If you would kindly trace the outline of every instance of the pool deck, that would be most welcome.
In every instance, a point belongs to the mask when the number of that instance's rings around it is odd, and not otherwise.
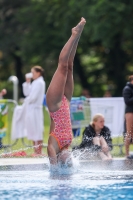
[[[29,164],[27,165],[32,164],[45,164],[46,163],[46,159],[42,158],[0,158],[0,166],[15,165],[26,165]]]
[[[0,158],[0,166],[15,165],[27,165],[32,164],[30,165],[37,164],[47,164],[48,162],[49,161],[45,158]],[[113,158],[114,161],[124,161],[127,159],[123,158]],[[94,160],[82,160],[81,159],[80,163],[88,162],[89,163],[90,161],[93,162],[97,162]]]
[[[49,169],[49,162],[47,157],[43,157],[45,158],[0,158],[0,171],[37,171]],[[132,160],[128,160],[124,158],[112,158],[114,159],[110,161],[92,160],[88,159],[80,160],[79,161],[80,166],[79,169],[87,168],[90,172],[93,171],[132,171],[133,173],[133,158]]]

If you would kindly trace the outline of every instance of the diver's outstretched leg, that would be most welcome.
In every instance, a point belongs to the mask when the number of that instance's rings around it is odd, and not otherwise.
[[[79,22],[78,27],[80,30],[79,37],[77,39],[74,44],[71,52],[69,57],[68,64],[68,71],[66,83],[65,87],[65,91],[64,93],[67,99],[70,101],[72,96],[74,87],[73,74],[73,63],[74,59],[78,44],[79,40],[83,30],[84,26],[86,22],[86,21],[82,16],[80,23]]]
[[[72,29],[72,34],[70,38],[63,48],[60,54],[59,59],[58,67],[54,75],[47,91],[46,97],[47,103],[49,110],[49,111],[53,112],[59,109],[60,107],[61,101],[65,91],[65,89],[68,73],[68,63],[71,52],[74,45],[77,40],[77,39],[81,33],[82,27],[80,24],[82,22],[82,18],[81,21],[77,26]]]

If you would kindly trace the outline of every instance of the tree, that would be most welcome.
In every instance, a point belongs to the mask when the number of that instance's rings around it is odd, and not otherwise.
[[[132,54],[133,50],[133,37],[132,33],[133,25],[132,17],[133,9],[133,2],[130,0],[117,0],[113,1],[105,0],[83,0],[78,2],[75,0],[64,1],[66,0],[20,0],[19,3],[15,0],[12,4],[9,0],[4,1],[0,0],[0,5],[2,9],[0,15],[2,16],[2,20],[0,23],[0,47],[6,54],[11,56],[21,67],[16,64],[16,71],[21,83],[23,82],[22,73],[26,72],[33,65],[38,64],[44,66],[45,70],[47,86],[48,85],[57,66],[58,58],[61,49],[71,34],[71,28],[76,25],[82,16],[86,18],[87,22],[79,43],[75,60],[74,72],[75,80],[75,85],[80,85],[84,88],[88,88],[94,97],[103,95],[104,90],[110,86],[113,88],[115,96],[121,96],[123,87],[124,87],[126,81],[126,77],[132,70],[133,62],[133,58]],[[10,56],[7,60],[11,61]]]
[[[97,55],[100,55],[100,59],[105,64],[101,72],[102,73],[106,72],[108,80],[107,83],[112,83],[115,88],[114,96],[121,96],[123,87],[124,87],[126,80],[126,75],[131,72],[129,67],[133,66],[133,61],[132,57],[133,49],[133,37],[132,33],[133,29],[133,22],[132,18],[133,14],[133,1],[129,0],[128,1],[124,0],[122,1],[118,0],[114,1],[110,1],[102,0],[98,1],[94,0],[95,1],[89,1],[89,12],[87,16],[89,25],[88,28],[89,40],[93,49],[95,46],[95,51]]]
[[[12,1],[8,0],[0,0],[0,8],[1,6],[0,17],[1,21],[0,22],[0,48],[3,53],[4,57],[2,55],[1,59],[2,63],[3,71],[5,71],[4,77],[7,81],[7,79],[11,73],[9,70],[10,68],[10,64],[9,63],[13,62],[14,68],[13,72],[14,70],[16,73],[17,78],[19,79],[20,93],[22,97],[22,84],[24,80],[22,72],[23,62],[22,63],[21,50],[20,41],[22,37],[22,34],[21,34],[24,30],[24,29],[23,25],[20,24],[18,20],[17,15],[19,11],[23,6],[27,6],[29,5],[29,1],[27,0],[21,0],[17,1],[17,0]],[[3,78],[2,76],[1,79]]]

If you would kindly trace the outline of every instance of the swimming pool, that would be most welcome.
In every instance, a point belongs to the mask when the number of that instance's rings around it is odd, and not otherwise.
[[[26,165],[10,166],[4,166],[0,167],[0,199],[3,200],[7,199],[14,200],[22,200],[24,199],[35,200],[49,199],[54,200],[74,200],[93,199],[104,200],[129,199],[133,199],[133,165],[132,161],[125,164],[125,161],[112,161],[111,163],[99,162],[81,162],[76,172],[69,175],[59,175],[55,174],[51,175],[47,164]]]

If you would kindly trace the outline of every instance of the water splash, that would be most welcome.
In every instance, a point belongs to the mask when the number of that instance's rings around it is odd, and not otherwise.
[[[58,160],[57,164],[51,164],[53,165],[49,164],[49,170],[51,174],[68,175],[73,174],[77,172],[78,172],[78,171],[80,167],[80,161],[82,157],[82,159],[85,158],[83,159],[87,158],[85,156],[85,150],[83,151],[78,150],[77,152],[77,150],[73,151],[64,150],[59,154],[58,155]]]

